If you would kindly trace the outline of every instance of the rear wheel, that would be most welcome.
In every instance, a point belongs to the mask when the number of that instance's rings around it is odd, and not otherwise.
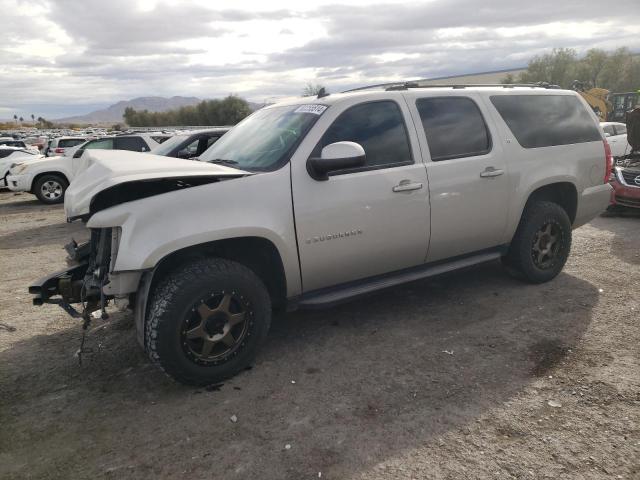
[[[252,362],[259,347],[267,335],[271,318],[271,302],[266,288],[260,279],[248,268],[236,262],[215,258],[208,258],[186,265],[163,279],[155,289],[150,299],[146,329],[146,347],[151,359],[173,378],[182,383],[194,385],[205,385],[217,382],[236,374]]]
[[[521,220],[506,257],[503,261],[509,271],[519,278],[534,283],[541,283],[551,280],[559,274],[567,260],[570,251],[572,230],[571,223],[565,210],[553,202],[539,201],[527,206]]]
[[[46,174],[37,179],[33,187],[33,192],[42,203],[49,204],[55,204],[63,202],[65,192],[68,186],[68,182],[61,176],[53,174]]]

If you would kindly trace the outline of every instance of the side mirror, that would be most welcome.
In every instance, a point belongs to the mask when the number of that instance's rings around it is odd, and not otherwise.
[[[610,137],[611,135],[610,134],[605,132],[605,134],[604,132],[605,137]]]
[[[73,156],[73,158],[79,158],[83,155],[84,151],[84,149],[78,149]]]
[[[310,158],[307,162],[307,170],[310,176],[316,180],[321,181],[328,180],[328,173],[335,171],[360,167],[364,166],[366,157],[363,147],[356,142],[342,141],[328,145],[322,149],[321,156]]]

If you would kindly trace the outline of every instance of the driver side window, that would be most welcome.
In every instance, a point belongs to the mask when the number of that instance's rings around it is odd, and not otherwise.
[[[366,153],[365,169],[378,168],[401,165],[413,164],[409,140],[402,113],[398,105],[392,100],[363,103],[349,108],[338,117],[325,133],[314,152],[314,156],[319,156],[322,148],[332,143],[343,141],[356,142],[362,146]]]

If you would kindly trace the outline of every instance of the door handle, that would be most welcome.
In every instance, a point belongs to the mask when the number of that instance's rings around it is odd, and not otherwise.
[[[424,184],[420,183],[411,183],[411,181],[407,179],[400,181],[400,183],[392,188],[393,192],[403,192],[417,190],[422,188]]]
[[[496,177],[501,175],[504,174],[504,170],[500,169],[495,169],[494,167],[490,166],[480,173],[480,177],[486,178],[489,177]]]

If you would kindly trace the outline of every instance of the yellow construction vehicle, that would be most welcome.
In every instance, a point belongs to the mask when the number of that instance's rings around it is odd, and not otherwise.
[[[586,90],[583,82],[577,80],[572,83],[573,90],[577,91],[587,102],[602,122],[607,121],[608,118],[613,108],[612,104],[608,100],[609,90],[602,88],[593,88]]]

